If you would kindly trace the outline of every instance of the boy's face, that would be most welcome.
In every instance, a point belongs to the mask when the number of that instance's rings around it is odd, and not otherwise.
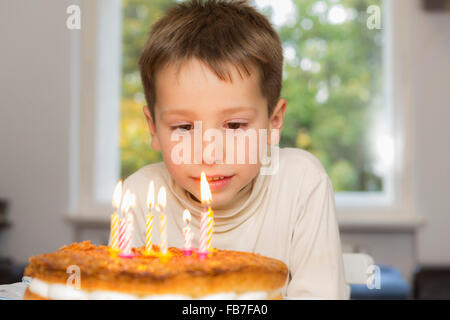
[[[281,129],[286,103],[285,99],[280,99],[271,117],[269,118],[266,99],[262,96],[259,84],[259,76],[255,69],[251,70],[251,77],[244,74],[242,79],[234,67],[229,68],[234,82],[221,81],[204,63],[192,58],[182,66],[177,78],[175,66],[171,65],[158,72],[156,82],[157,100],[155,104],[155,119],[152,118],[146,106],[144,110],[152,137],[152,147],[161,152],[168,170],[176,183],[200,200],[200,178],[202,170],[206,174],[212,193],[213,207],[219,208],[228,204],[234,199],[235,195],[258,175],[261,164],[258,155],[256,164],[250,159],[255,150],[248,147],[250,139],[246,138],[245,148],[239,147],[236,136],[234,146],[226,145],[226,131],[243,135],[248,130],[255,130],[259,142],[258,129],[268,129],[267,138],[269,143],[274,144],[279,141],[270,141],[270,129]],[[173,139],[173,133],[186,137],[190,142],[191,162],[176,164],[172,150],[180,146],[182,140]],[[203,135],[208,129],[213,129],[221,135],[223,143],[221,149],[223,153],[212,151],[216,139],[206,141]],[[199,163],[194,163],[194,122],[198,125],[201,120],[201,139]],[[238,155],[245,154],[245,164],[237,163]],[[234,159],[230,162],[226,155],[232,152],[234,148]],[[223,161],[222,165],[213,160],[218,158]],[[209,178],[214,178],[219,180],[214,181]]]

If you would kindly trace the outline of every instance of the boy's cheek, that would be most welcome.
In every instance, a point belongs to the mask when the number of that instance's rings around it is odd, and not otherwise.
[[[152,138],[151,143],[151,147],[156,151],[161,151],[161,146],[159,141],[159,137],[158,139],[157,135],[153,135]]]

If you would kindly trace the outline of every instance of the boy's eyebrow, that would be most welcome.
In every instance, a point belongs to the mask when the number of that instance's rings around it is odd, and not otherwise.
[[[237,106],[235,107],[231,107],[227,108],[222,111],[223,114],[228,114],[243,111],[248,111],[255,112],[256,110],[256,109],[252,107]]]
[[[175,115],[194,115],[196,114],[192,111],[188,109],[176,109],[172,110],[166,110],[162,111],[161,116],[161,117],[170,115],[174,114]],[[251,107],[235,106],[237,107],[230,107],[225,109],[220,112],[223,114],[229,114],[242,111],[248,111],[255,112],[256,110],[255,108]]]
[[[173,114],[178,115],[195,115],[195,113],[190,110],[186,109],[175,109],[173,110],[166,110],[162,111],[161,116],[161,117]]]

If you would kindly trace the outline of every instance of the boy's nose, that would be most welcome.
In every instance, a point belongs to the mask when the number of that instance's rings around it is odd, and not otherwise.
[[[208,151],[208,147],[204,147],[203,149],[202,164],[210,166],[212,166],[217,163],[216,162],[215,152],[214,151],[212,152]],[[207,143],[205,144],[209,145],[209,143]]]
[[[223,132],[214,126],[203,122],[200,125],[202,141],[202,147],[196,149],[201,152],[201,155],[197,155],[202,159],[202,165],[212,166],[218,163],[222,163],[224,150],[223,149],[224,141],[224,137]]]

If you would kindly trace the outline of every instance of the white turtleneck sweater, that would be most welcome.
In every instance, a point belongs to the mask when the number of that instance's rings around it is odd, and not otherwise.
[[[235,200],[230,206],[219,210],[214,209],[214,223],[213,248],[244,251],[257,253],[283,261],[289,267],[289,276],[281,292],[285,298],[302,298],[347,299],[340,239],[335,209],[334,194],[332,184],[319,160],[313,155],[305,150],[290,148],[281,148],[279,154],[279,169],[274,175],[259,175],[237,194]],[[192,217],[190,225],[195,235],[193,245],[198,247],[200,218],[202,205],[187,192],[175,183],[163,162],[145,166],[128,177],[124,183],[124,190],[128,189],[136,195],[135,221],[132,245],[135,247],[145,245],[145,216],[148,212],[146,201],[149,183],[154,180],[156,192],[163,185],[167,191],[167,204],[165,210],[167,221],[169,246],[183,247],[184,241],[182,230],[185,225],[182,214],[185,208],[190,210]],[[155,215],[153,237],[153,243],[159,244],[158,219]]]

